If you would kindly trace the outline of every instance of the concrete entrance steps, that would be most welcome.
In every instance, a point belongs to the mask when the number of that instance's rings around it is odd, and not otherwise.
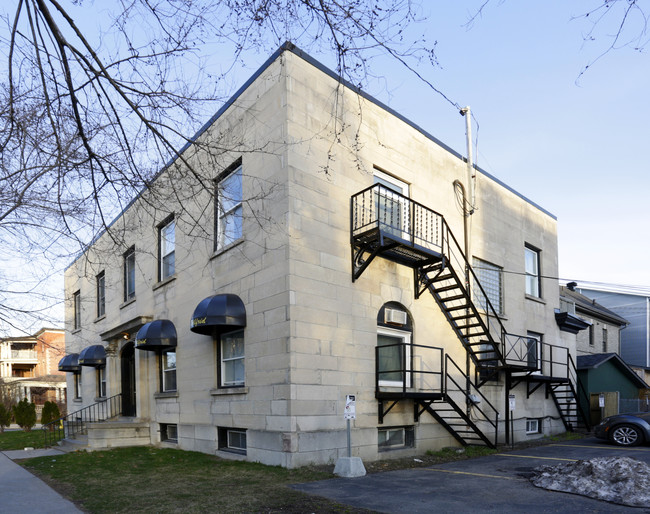
[[[143,446],[151,444],[150,430],[150,426],[149,422],[136,421],[131,418],[120,418],[116,420],[101,422],[87,423],[86,428],[86,434],[78,434],[72,439],[66,438],[59,442],[60,447],[63,451],[67,451],[85,450],[90,451],[109,448],[135,446]]]

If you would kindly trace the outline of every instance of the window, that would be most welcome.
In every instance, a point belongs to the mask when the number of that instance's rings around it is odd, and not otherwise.
[[[176,375],[176,353],[173,349],[160,354],[161,378],[161,392],[175,391],[177,390]]]
[[[98,397],[102,398],[106,397],[107,390],[106,383],[106,370],[104,366],[96,368],[97,388],[97,393]]]
[[[221,335],[220,347],[221,363],[220,369],[221,377],[221,386],[226,387],[230,387],[243,386],[245,382],[244,340],[244,330],[239,330]]]
[[[526,282],[525,291],[527,295],[535,297],[541,297],[540,286],[539,251],[531,247],[527,246],[525,248],[525,276]]]
[[[215,217],[216,225],[215,229],[216,235],[216,249],[219,250],[224,248],[236,241],[242,237],[242,203],[243,199],[242,180],[242,167],[240,162],[234,170],[218,182],[216,196],[216,213]]]
[[[473,267],[478,280],[484,291],[490,303],[498,315],[503,315],[502,290],[502,268],[483,260],[473,257]],[[484,311],[488,312],[486,298],[476,284],[474,286],[474,295],[478,307]]]
[[[175,222],[172,216],[164,222],[158,229],[159,255],[159,274],[158,279],[163,280],[173,275],[175,271]]]
[[[97,294],[97,318],[101,317],[105,315],[105,272],[103,271],[98,274],[96,278]]]
[[[246,436],[246,430],[237,428],[218,428],[218,441],[219,449],[242,454],[246,454],[247,445]]]
[[[608,335],[607,328],[603,326],[602,331],[602,352],[605,353],[607,352],[608,340]]]
[[[124,300],[125,302],[135,298],[135,247],[131,247],[124,255]]]
[[[407,201],[403,197],[409,197],[409,189],[408,184],[376,168],[375,167],[373,180],[374,184],[378,184],[385,187],[376,190],[375,206],[377,219],[382,230],[397,237],[409,239],[409,206]]]
[[[80,291],[76,291],[73,295],[74,317],[74,330],[81,328],[81,306]]]
[[[589,331],[588,335],[589,339],[589,344],[590,346],[594,346],[595,343],[594,338],[594,326],[592,325],[589,326]]]
[[[386,450],[410,447],[414,446],[414,430],[412,426],[408,427],[394,427],[378,428],[378,446],[379,450]]]
[[[178,430],[176,424],[160,424],[161,441],[174,442],[174,443],[178,441]]]
[[[410,332],[384,327],[378,327],[377,340],[377,371],[378,375],[377,379],[380,386],[391,386],[402,387],[405,382],[406,387],[410,387],[411,336]]]
[[[543,339],[543,335],[535,332],[527,331],[527,363],[528,367],[537,370],[538,373],[541,372],[540,366],[541,350],[541,344]]]
[[[541,420],[537,418],[528,418],[530,419],[526,419],[526,434],[534,434],[541,433]]]
[[[82,381],[81,375],[81,371],[78,371],[73,373],[74,386],[74,398],[77,399],[81,399]]]

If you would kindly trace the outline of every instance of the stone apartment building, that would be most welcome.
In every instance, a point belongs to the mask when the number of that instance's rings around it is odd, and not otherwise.
[[[58,369],[58,363],[65,354],[65,331],[60,329],[44,328],[31,336],[0,338],[0,377],[3,387],[8,388],[16,401],[26,398],[36,404],[37,408],[43,405],[45,401],[66,402],[66,374]]]
[[[478,168],[473,188],[465,159],[422,129],[351,85],[298,49],[288,43],[278,50],[181,151],[194,173],[177,159],[114,222],[110,230],[120,230],[125,243],[117,248],[107,234],[101,234],[65,272],[67,354],[59,368],[68,372],[69,412],[118,397],[120,407],[103,423],[89,423],[89,445],[158,444],[288,467],[333,462],[346,453],[345,398],[352,394],[357,402],[351,437],[352,454],[366,460],[406,456],[451,445],[484,444],[539,437],[573,428],[577,423],[569,355],[575,355],[575,342],[555,321],[558,293],[558,258],[555,216]],[[472,216],[462,200],[477,191]],[[214,147],[229,149],[210,157]]]

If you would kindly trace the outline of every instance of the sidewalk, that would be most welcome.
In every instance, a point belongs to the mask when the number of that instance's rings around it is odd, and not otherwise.
[[[41,512],[50,514],[61,513],[77,513],[82,512],[71,502],[63,497],[38,478],[13,461],[15,459],[23,459],[40,456],[51,456],[55,458],[65,452],[54,449],[43,449],[41,450],[16,450],[0,452],[0,512],[5,513]]]

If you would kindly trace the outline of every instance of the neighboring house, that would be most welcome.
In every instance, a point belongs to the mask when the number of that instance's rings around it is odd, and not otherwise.
[[[66,378],[64,372],[59,371],[58,366],[59,361],[65,354],[65,330],[44,328],[31,336],[0,339],[0,377],[3,387],[7,387],[16,401],[26,398],[36,404],[38,409],[47,401],[54,401],[62,404],[66,402]]]
[[[577,291],[593,299],[600,304],[628,320],[629,324],[621,335],[621,346],[620,355],[628,365],[643,368],[650,368],[650,296],[618,289],[601,290],[594,287],[578,287]]]
[[[105,232],[65,272],[67,356],[59,364],[68,374],[69,412],[96,404],[108,405],[107,422],[88,425],[88,445],[98,447],[148,442],[288,467],[331,462],[347,454],[345,408],[347,395],[355,396],[356,418],[352,421],[351,452],[366,460],[405,456],[448,446],[525,440],[565,431],[578,425],[575,394],[575,338],[566,337],[556,323],[558,259],[556,218],[481,169],[476,169],[476,188],[470,187],[466,160],[431,135],[352,86],[289,43],[275,53],[180,153],[196,166],[190,174],[179,161],[167,167],[146,190],[111,225],[127,239],[118,249]],[[471,220],[463,216],[463,190],[478,191]],[[230,150],[209,161],[211,145]]]
[[[565,286],[560,286],[560,293],[561,311],[572,313],[588,323],[587,329],[578,331],[576,350],[577,355],[612,353],[620,354],[621,340],[621,331],[628,325],[628,321],[614,312],[601,305],[595,300],[576,291],[577,283],[571,282]]]
[[[649,386],[615,353],[579,355],[577,359],[578,374],[580,381],[588,392],[590,397],[590,419],[592,424],[599,423],[601,415],[605,416],[626,412],[635,412],[642,410],[641,403],[647,406],[647,402],[640,402],[643,396],[642,392]],[[602,394],[603,401],[602,408],[599,402],[599,398]],[[585,404],[583,408],[588,408]]]

